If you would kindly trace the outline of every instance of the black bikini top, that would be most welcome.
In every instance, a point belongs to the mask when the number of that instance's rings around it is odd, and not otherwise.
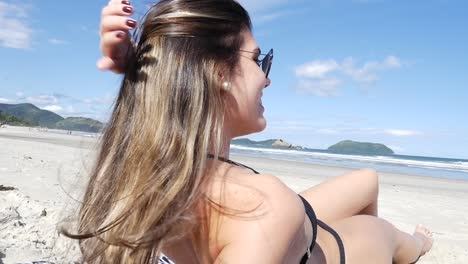
[[[317,218],[314,211],[312,207],[302,196],[298,194],[298,195],[303,203],[305,208],[305,212],[310,220],[312,224],[313,235],[311,244],[301,259],[300,264],[305,264],[310,257],[311,255],[312,250],[315,245],[317,236]],[[232,160],[221,157],[218,157],[218,160],[237,166],[245,168],[250,170],[256,174],[260,174],[259,172],[252,168],[243,164],[232,161]],[[214,155],[208,154],[208,158],[214,158]]]

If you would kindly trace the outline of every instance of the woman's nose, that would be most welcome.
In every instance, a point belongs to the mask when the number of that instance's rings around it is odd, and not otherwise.
[[[264,88],[267,88],[271,83],[271,81],[267,76]]]

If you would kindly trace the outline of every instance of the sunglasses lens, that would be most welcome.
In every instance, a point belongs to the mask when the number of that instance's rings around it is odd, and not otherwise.
[[[267,78],[269,74],[269,71],[270,73],[273,57],[273,50],[271,49],[262,61],[262,70],[265,74]]]

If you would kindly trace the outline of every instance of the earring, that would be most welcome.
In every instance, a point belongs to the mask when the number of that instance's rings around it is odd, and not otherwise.
[[[222,89],[227,92],[228,90],[229,92],[232,86],[232,83],[230,82],[225,81],[225,82],[222,83]]]

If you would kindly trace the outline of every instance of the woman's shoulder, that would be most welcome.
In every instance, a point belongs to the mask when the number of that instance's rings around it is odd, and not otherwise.
[[[259,208],[255,211],[267,211],[280,209],[284,207],[289,208],[297,206],[302,209],[301,213],[303,213],[303,208],[298,195],[277,177],[273,175],[265,174],[256,174],[247,169],[233,166],[226,170],[222,175],[218,175],[214,180],[209,191],[210,198],[224,207],[235,209],[237,211],[247,211],[253,205]]]
[[[230,249],[238,247],[245,251],[253,250],[252,254],[257,254],[263,250],[266,256],[274,250],[278,250],[271,257],[280,257],[284,255],[300,229],[302,230],[305,218],[304,209],[300,200],[296,193],[289,188],[275,176],[266,174],[256,174],[244,169],[235,167],[230,169],[222,177],[215,181],[210,197],[221,209],[216,211],[214,219],[216,228],[216,239],[221,246],[229,245]]]

